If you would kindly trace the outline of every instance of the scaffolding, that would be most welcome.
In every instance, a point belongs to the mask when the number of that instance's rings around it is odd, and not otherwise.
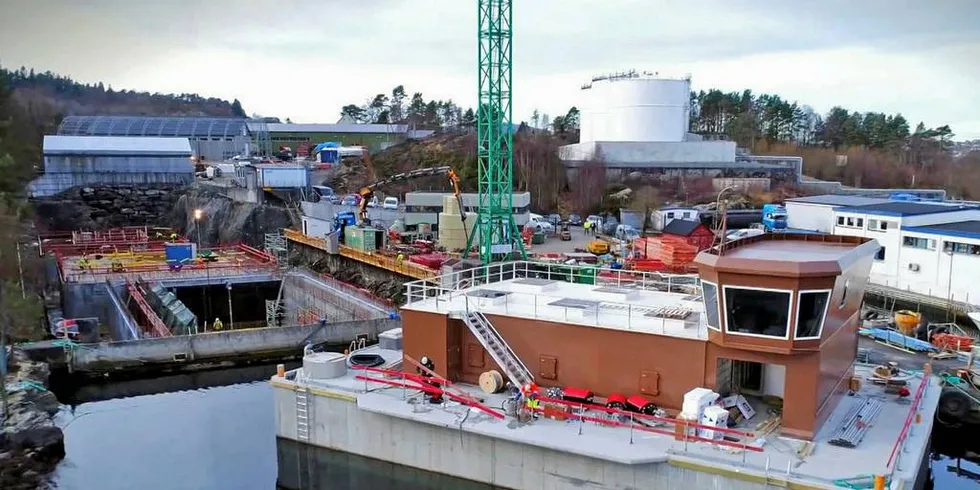
[[[288,253],[287,240],[282,234],[277,232],[278,233],[266,233],[264,239],[264,251],[273,257],[274,257],[278,264],[285,265],[288,259]]]

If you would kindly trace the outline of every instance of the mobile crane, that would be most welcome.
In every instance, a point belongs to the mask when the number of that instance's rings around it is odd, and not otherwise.
[[[370,224],[367,214],[368,204],[374,196],[376,190],[388,185],[418,178],[439,175],[445,175],[449,181],[455,198],[459,206],[461,218],[463,225],[464,236],[469,240],[465,221],[466,215],[461,196],[461,188],[459,176],[452,167],[448,166],[423,168],[393,175],[385,179],[380,180],[361,188],[358,193],[361,199],[358,205],[358,221],[363,224]]]

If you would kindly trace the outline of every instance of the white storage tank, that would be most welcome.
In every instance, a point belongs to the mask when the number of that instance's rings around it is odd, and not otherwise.
[[[580,116],[581,142],[683,142],[689,127],[690,103],[690,78],[667,78],[648,73],[629,72],[610,76],[598,77],[582,88],[582,107]]]
[[[461,217],[458,202],[454,195],[448,195],[443,197],[443,212],[438,215],[439,232],[438,241],[440,245],[451,251],[461,250],[466,247],[467,237],[474,233],[477,217],[476,213],[466,213],[466,231],[464,234],[464,226]],[[478,245],[478,239],[474,237],[473,245]]]
[[[340,353],[330,352],[317,352],[315,353],[307,353],[303,358],[303,373],[311,379],[333,379],[341,377],[345,375],[347,370],[346,361],[346,356]]]

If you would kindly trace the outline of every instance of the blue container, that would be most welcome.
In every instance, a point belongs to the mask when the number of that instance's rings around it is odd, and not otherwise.
[[[193,260],[195,255],[195,244],[191,243],[165,243],[165,258],[168,263],[183,263],[189,260]]]

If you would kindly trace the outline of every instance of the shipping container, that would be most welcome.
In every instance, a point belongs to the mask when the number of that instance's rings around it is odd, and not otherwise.
[[[260,164],[256,165],[258,186],[263,188],[284,189],[305,188],[309,186],[309,169],[304,165]]]

